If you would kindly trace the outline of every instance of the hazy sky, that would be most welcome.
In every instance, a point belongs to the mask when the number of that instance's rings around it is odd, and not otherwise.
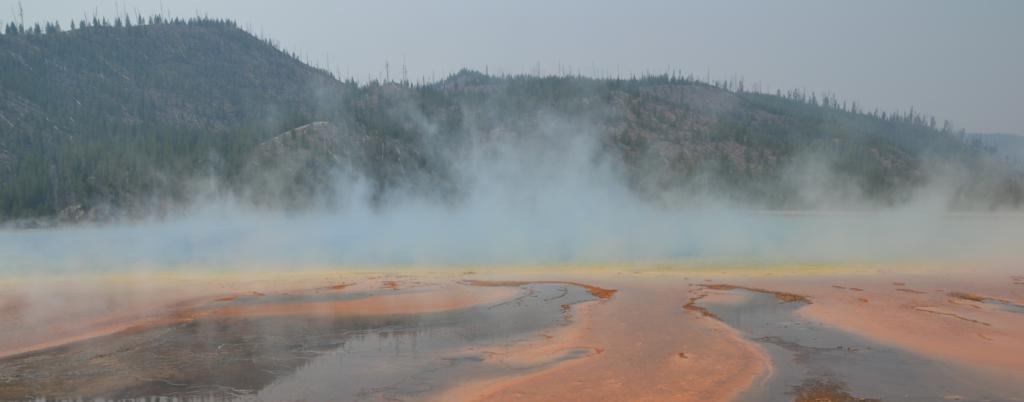
[[[465,66],[494,73],[532,72],[539,65],[543,73],[557,73],[560,65],[589,74],[627,75],[646,71],[661,72],[671,68],[702,76],[709,71],[713,79],[744,78],[748,85],[760,82],[763,87],[831,92],[870,108],[877,107],[887,110],[910,108],[948,120],[971,131],[1024,133],[1024,1],[873,0],[869,1],[687,1],[519,0],[506,2],[441,0],[423,1],[364,1],[292,0],[288,1],[134,0],[23,0],[26,22],[58,19],[63,25],[86,14],[114,15],[115,7],[149,14],[164,9],[173,15],[230,17],[320,64],[330,61],[332,69],[361,80],[383,74],[385,61],[390,61],[393,79],[399,76],[404,58],[411,78],[443,76]],[[17,0],[0,0],[0,22],[14,19]]]

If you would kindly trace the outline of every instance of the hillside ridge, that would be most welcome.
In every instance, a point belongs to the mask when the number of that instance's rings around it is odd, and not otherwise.
[[[218,193],[270,208],[308,208],[326,203],[346,185],[337,176],[365,177],[372,203],[383,206],[395,194],[413,194],[448,204],[473,191],[460,166],[482,143],[509,142],[521,147],[530,139],[586,130],[597,145],[596,156],[615,162],[626,185],[642,198],[670,207],[689,202],[694,194],[714,194],[719,199],[760,208],[815,209],[827,201],[803,191],[807,177],[829,185],[831,208],[898,205],[913,198],[916,190],[948,177],[935,175],[937,163],[971,179],[950,180],[950,207],[972,209],[1019,208],[1024,202],[1020,168],[992,149],[922,114],[870,112],[832,97],[794,91],[768,94],[745,90],[742,82],[705,82],[675,74],[611,79],[570,76],[492,76],[466,69],[439,81],[422,83],[342,81],[226,21],[197,18],[189,20],[158,20],[145,24],[88,22],[71,31],[15,32],[0,36],[0,148],[0,221],[50,217],[66,221],[105,220],[172,211],[195,202],[195,180],[216,180]]]

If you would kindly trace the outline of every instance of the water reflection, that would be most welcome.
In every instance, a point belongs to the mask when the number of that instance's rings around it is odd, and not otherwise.
[[[596,299],[581,287],[561,284],[525,284],[522,296],[511,301],[440,313],[413,315],[328,315],[212,318],[147,330],[129,331],[0,360],[0,399],[49,398],[188,401],[197,400],[350,400],[422,397],[461,381],[526,372],[590,353],[586,350],[571,350],[538,364],[518,366],[487,364],[489,354],[540,330],[568,324],[562,306]],[[277,302],[309,302],[298,296],[287,296]],[[223,303],[249,304],[253,300],[241,298]],[[375,295],[359,294],[345,297],[371,297]],[[410,289],[396,292],[419,292],[423,290]],[[317,294],[317,300],[329,297]]]
[[[1008,399],[1008,395],[1001,395],[1002,390],[965,369],[898,349],[884,346],[863,338],[814,322],[802,319],[795,312],[804,302],[781,302],[772,294],[735,289],[730,291],[745,297],[740,303],[701,304],[725,323],[739,330],[749,339],[757,342],[770,356],[774,369],[771,376],[748,391],[742,400],[791,400],[795,389],[805,384],[818,382],[845,385],[853,396],[886,400],[926,401],[941,400],[954,396],[971,400],[999,401]]]

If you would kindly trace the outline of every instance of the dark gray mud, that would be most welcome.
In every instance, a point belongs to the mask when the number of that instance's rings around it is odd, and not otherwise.
[[[360,315],[249,317],[204,319],[166,327],[122,332],[85,341],[0,359],[0,400],[238,400],[242,401],[317,400],[395,400],[420,399],[462,381],[523,373],[594,353],[590,349],[569,350],[529,367],[489,364],[490,355],[505,352],[506,346],[535,335],[540,330],[568,324],[564,306],[597,299],[580,286],[560,284],[522,284],[523,293],[514,300],[448,312],[414,315],[364,316]],[[275,302],[309,302],[299,296],[289,296]],[[267,302],[266,298],[233,300],[227,303]],[[374,297],[366,294],[348,295],[342,293],[335,297],[348,298]],[[312,298],[319,300],[332,296],[317,295]]]
[[[747,339],[757,342],[770,356],[774,370],[744,394],[741,401],[877,401],[941,401],[945,400],[1000,401],[1024,400],[1024,385],[1016,386],[995,383],[967,369],[890,347],[799,317],[795,312],[804,302],[780,302],[774,295],[742,289],[729,290],[744,296],[745,301],[734,304],[697,303],[723,322],[742,332]]]

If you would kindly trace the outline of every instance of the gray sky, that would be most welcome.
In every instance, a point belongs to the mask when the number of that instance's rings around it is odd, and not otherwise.
[[[1024,133],[1024,5],[1024,1],[871,0],[867,1],[690,1],[519,0],[506,2],[441,0],[417,1],[237,0],[24,0],[25,21],[60,20],[64,25],[87,14],[114,15],[115,7],[150,14],[163,8],[173,15],[190,16],[199,13],[234,19],[323,65],[329,58],[332,69],[360,80],[383,73],[385,61],[391,61],[392,77],[397,77],[404,57],[411,78],[443,76],[464,67],[507,73],[532,72],[539,63],[543,73],[557,73],[559,65],[586,73],[623,74],[666,71],[669,67],[702,76],[710,70],[713,79],[743,77],[748,85],[760,82],[763,87],[830,92],[869,108],[916,110],[948,120],[971,131]],[[12,20],[17,0],[0,0],[0,22]]]

